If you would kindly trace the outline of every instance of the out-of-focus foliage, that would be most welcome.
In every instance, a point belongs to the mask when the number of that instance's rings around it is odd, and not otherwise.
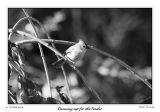
[[[72,41],[77,41],[80,39],[84,40],[87,43],[107,52],[108,52],[124,61],[137,70],[144,78],[148,80],[152,80],[152,9],[111,9],[113,8],[105,9],[53,9],[37,9],[27,9],[30,15],[39,20],[43,24],[47,31],[53,39]],[[88,50],[84,58],[77,64],[82,73],[84,73],[89,83],[98,93],[105,103],[152,103],[152,91],[143,83],[127,70],[115,62],[111,59],[103,56],[93,51]],[[25,64],[24,69],[27,74],[27,77],[38,85],[40,86],[40,91],[43,97],[45,98],[49,97],[49,91],[46,80],[44,69],[37,44],[26,44],[21,46],[23,49],[25,59],[24,62]],[[69,66],[65,65],[65,70],[66,68],[69,84],[71,89],[71,93],[74,103],[97,103],[96,98],[92,94],[84,85],[81,79],[77,75]],[[57,60],[55,55],[51,51],[44,47],[43,47],[45,55],[49,69],[49,73],[51,80],[52,88],[52,92],[55,99],[61,100],[56,90],[56,86],[64,86],[61,91],[67,95],[66,88],[64,78],[60,69],[56,69],[50,64]],[[8,20],[9,18],[8,28],[12,28],[15,23],[21,18],[25,16],[24,15],[21,9],[8,9]],[[12,75],[9,81],[9,84],[13,93],[17,91],[18,87],[17,80],[18,77],[16,72],[12,72]],[[18,29],[25,31],[32,34],[35,32],[27,21],[19,25]],[[42,38],[47,38],[44,33],[37,24],[35,24],[41,39]],[[17,41],[27,39],[18,35],[14,34],[11,41]],[[57,49],[63,53],[69,46],[61,45],[56,45]]]

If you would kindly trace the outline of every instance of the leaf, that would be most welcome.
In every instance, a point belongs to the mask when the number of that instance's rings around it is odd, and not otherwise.
[[[59,94],[60,97],[62,101],[66,104],[71,104],[71,103],[67,95],[63,93],[61,93],[61,89],[65,86],[56,86],[56,89]]]
[[[22,88],[27,89],[31,89],[32,90],[36,89],[35,83],[34,83],[25,77],[21,77],[21,75],[18,79],[18,80],[20,83]]]
[[[47,101],[49,104],[58,104],[61,103],[57,100],[53,98],[49,97],[48,96]]]
[[[8,41],[8,54],[12,59],[13,57],[13,60],[18,62],[20,65],[25,65],[23,63],[25,59],[24,56],[23,52],[21,51],[24,51],[20,48],[21,47],[15,44],[9,40]]]
[[[16,102],[16,96],[12,94],[10,90],[8,90],[8,104],[16,104],[17,100]]]
[[[12,47],[16,47],[16,45],[12,42],[9,40],[8,41],[8,54],[11,58],[12,56]]]
[[[59,95],[62,101],[66,104],[71,104],[71,103],[67,95],[63,93],[60,93]]]
[[[22,103],[39,104],[41,101],[42,103],[43,98],[41,97],[40,93],[37,88],[36,84],[34,83],[30,80],[26,78],[20,77],[19,76],[18,80],[21,86],[20,87],[20,91],[19,95],[21,95],[17,98],[19,98],[19,102]]]
[[[25,103],[23,104],[29,104],[30,102],[30,100],[26,93],[24,89],[20,89],[17,93],[16,97],[17,95],[17,102],[21,104]]]
[[[8,82],[10,78],[10,76],[11,70],[9,64],[8,66]]]
[[[29,97],[31,101],[32,104],[40,104],[38,103],[42,102],[43,99],[40,94],[39,95],[37,91],[36,94],[32,96]]]

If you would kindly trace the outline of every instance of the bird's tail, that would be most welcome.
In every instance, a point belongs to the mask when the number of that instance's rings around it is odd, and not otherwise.
[[[52,64],[54,66],[57,68],[59,68],[64,64],[67,62],[65,60],[61,58],[62,59],[60,59]]]

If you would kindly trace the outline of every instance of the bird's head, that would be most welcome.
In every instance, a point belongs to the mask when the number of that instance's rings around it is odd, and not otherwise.
[[[89,48],[85,42],[81,40],[79,40],[78,45],[79,43],[80,47],[82,50],[89,49]]]

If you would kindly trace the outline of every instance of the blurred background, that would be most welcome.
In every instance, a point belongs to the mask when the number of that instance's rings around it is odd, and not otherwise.
[[[151,82],[152,82],[152,8],[119,8],[121,9],[115,8],[69,8],[65,9],[49,8],[33,8],[31,9],[27,9],[27,12],[33,17],[39,20],[43,24],[47,31],[53,39],[71,41],[76,42],[80,39],[84,40],[87,44],[92,45],[106,52],[110,53],[118,58],[122,60],[135,69],[143,77]],[[106,105],[107,104],[117,104],[152,103],[152,92],[144,83],[139,80],[127,70],[123,67],[118,64],[113,60],[98,53],[94,51],[88,50],[86,54],[82,60],[77,63],[77,66],[87,79],[89,83],[98,93]],[[34,82],[38,84],[40,88],[42,96],[46,98],[49,96],[49,90],[47,84],[43,65],[38,46],[39,45],[30,43],[21,46],[23,50],[25,57],[24,64],[25,62],[25,71],[30,79]],[[89,103],[91,104],[99,102],[92,94],[85,86],[83,82],[71,68],[65,63],[65,69],[67,73],[69,84],[71,89],[71,93],[74,103]],[[52,86],[52,92],[55,99],[60,99],[58,94],[55,88],[57,86],[65,86],[62,90],[66,94],[66,88],[64,78],[61,69],[55,69],[51,64],[57,60],[53,52],[52,52],[45,47],[43,47],[49,70],[50,77]],[[22,10],[17,8],[8,8],[8,28],[12,28],[17,21],[21,18],[25,16]],[[19,25],[17,29],[27,32],[31,34],[34,34],[32,27],[26,20]],[[9,85],[12,85],[12,91],[16,92],[18,84],[17,83],[17,76],[14,72],[9,81]],[[13,42],[21,40],[28,39],[21,36],[14,34],[11,39]],[[39,26],[35,23],[37,27],[40,38],[47,38],[45,34]],[[65,45],[56,45],[57,49],[63,53],[69,46]]]

